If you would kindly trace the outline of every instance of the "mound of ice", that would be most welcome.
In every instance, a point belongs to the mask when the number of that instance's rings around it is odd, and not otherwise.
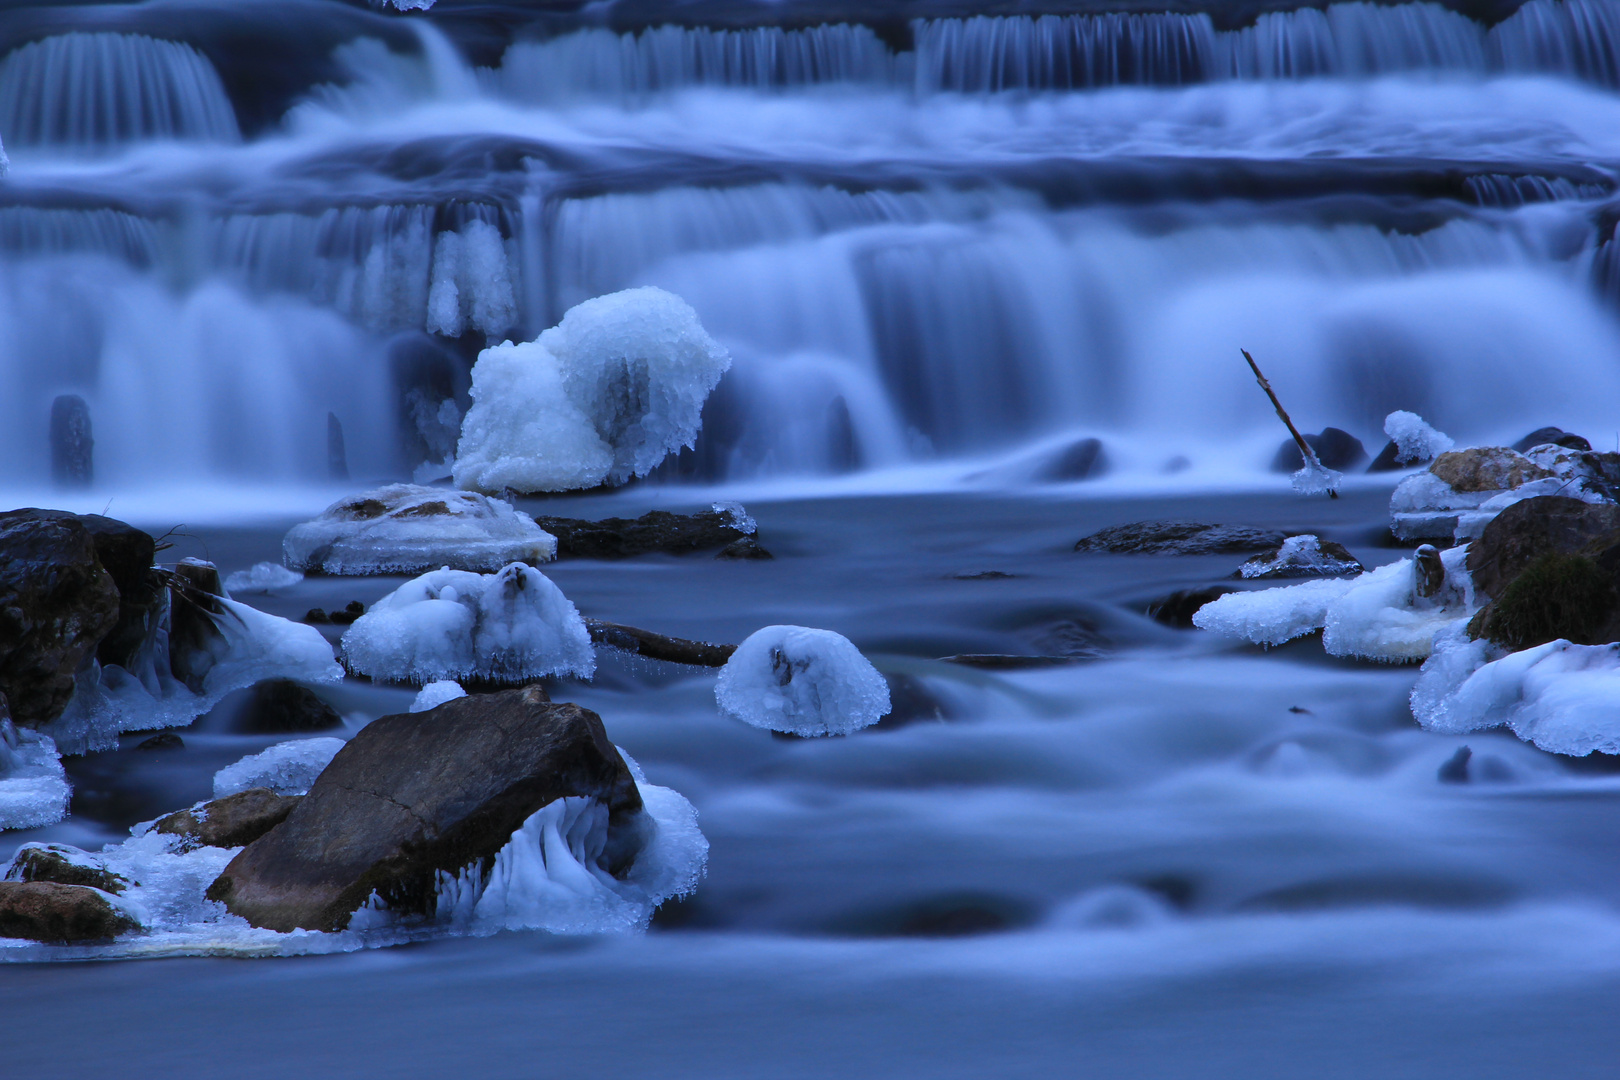
[[[294,568],[339,575],[419,573],[441,566],[488,573],[513,562],[541,563],[555,558],[556,539],[508,503],[476,494],[400,483],[360,494],[333,504],[317,518],[294,527],[283,540],[284,560]]]
[[[458,337],[470,326],[492,336],[504,332],[517,321],[518,311],[507,246],[498,229],[487,222],[476,220],[467,222],[459,232],[440,232],[435,239],[431,284],[427,302],[425,329],[449,337]],[[390,0],[398,6],[427,8],[434,0]]]
[[[1316,535],[1305,534],[1287,538],[1275,552],[1264,553],[1248,560],[1240,566],[1239,571],[1242,577],[1250,579],[1276,577],[1332,576],[1363,572],[1364,567],[1342,546],[1330,541],[1325,544]]]
[[[721,711],[755,727],[807,736],[847,734],[873,724],[887,714],[891,706],[887,682],[848,639],[832,631],[779,625],[759,629],[742,643],[720,671],[714,691]]]
[[[10,719],[0,717],[0,830],[36,827],[55,823],[65,817],[70,791],[54,742],[48,737],[29,730],[16,728]]]
[[[342,637],[342,652],[351,670],[378,679],[422,684],[473,677],[512,683],[554,674],[592,675],[595,659],[587,630],[575,606],[540,571],[515,562],[492,575],[445,569],[425,574],[405,584],[372,606]]]
[[[414,713],[428,711],[451,700],[467,696],[467,692],[454,680],[441,680],[429,683],[417,694],[409,707],[409,712]]]
[[[248,570],[234,572],[227,577],[224,583],[227,591],[233,594],[262,593],[267,594],[289,588],[302,582],[304,577],[302,573],[272,562],[259,562]]]
[[[464,421],[453,473],[458,486],[484,491],[551,491],[619,484],[653,470],[669,453],[695,442],[704,402],[730,364],[729,354],[704,331],[694,310],[679,297],[652,286],[597,297],[571,308],[560,323],[526,345],[506,343],[483,351],[473,370],[472,405]]]
[[[1578,756],[1594,752],[1620,754],[1620,644],[1581,646],[1560,640],[1490,660],[1494,648],[1484,642],[1459,641],[1431,658],[1411,696],[1414,715],[1427,730],[1458,733],[1505,725],[1520,737],[1549,752]]]
[[[214,798],[220,798],[253,788],[266,787],[280,795],[301,795],[306,793],[315,780],[346,742],[342,739],[322,737],[278,743],[257,754],[247,756],[216,773],[214,779]]]
[[[1387,416],[1384,423],[1384,432],[1396,445],[1395,461],[1401,464],[1412,464],[1429,461],[1454,447],[1454,440],[1435,429],[1414,413],[1398,409]]]
[[[1352,587],[1354,579],[1323,579],[1296,585],[1249,592],[1228,593],[1202,606],[1193,616],[1194,626],[1213,632],[1241,638],[1267,646],[1276,646],[1318,630],[1325,624],[1329,605],[1343,596]]]
[[[1292,474],[1291,483],[1295,490],[1306,495],[1330,494],[1339,490],[1343,480],[1343,473],[1327,468],[1316,461],[1307,461],[1303,467]]]

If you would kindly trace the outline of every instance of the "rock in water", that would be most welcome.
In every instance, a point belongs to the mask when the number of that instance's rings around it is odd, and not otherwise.
[[[256,734],[296,733],[325,730],[341,726],[342,720],[336,711],[311,690],[291,680],[275,679],[255,684],[235,726],[238,731]]]
[[[225,848],[250,844],[284,821],[303,796],[280,795],[263,786],[246,790],[165,816],[154,824],[153,831],[161,834],[181,836],[195,844]]]
[[[216,619],[225,611],[219,600],[224,592],[217,566],[201,559],[187,558],[177,563],[170,589],[170,615],[169,654],[171,673],[194,693],[202,693],[207,674],[228,651],[228,645]]]
[[[0,516],[0,691],[8,699],[14,721],[26,727],[48,724],[62,712],[74,690],[74,674],[119,621],[120,597],[112,576],[102,567],[91,532],[76,519],[21,509]]]
[[[1281,531],[1250,527],[1167,521],[1148,521],[1109,527],[1079,540],[1075,546],[1075,551],[1165,555],[1198,555],[1251,552],[1279,546],[1289,535]]]
[[[1552,426],[1536,430],[1514,444],[1512,448],[1515,452],[1523,453],[1535,447],[1543,445],[1556,445],[1572,450],[1589,452],[1592,448],[1588,440],[1583,437]]]
[[[1511,582],[1540,556],[1551,553],[1576,554],[1605,535],[1620,530],[1620,506],[1588,503],[1563,496],[1539,496],[1506,507],[1486,526],[1481,536],[1469,545],[1466,565],[1476,589],[1493,599],[1501,596]]]
[[[74,943],[104,940],[138,928],[138,924],[112,904],[105,894],[93,888],[39,881],[32,882],[0,881],[0,937],[29,939],[49,943]]]
[[[1082,438],[1062,450],[1042,465],[1035,475],[1035,480],[1051,482],[1073,481],[1089,479],[1105,474],[1108,467],[1107,456],[1101,441],[1094,437]]]
[[[51,410],[50,437],[53,480],[58,486],[66,488],[87,488],[93,481],[93,442],[89,409],[83,398],[76,395],[61,395],[54,399]]]
[[[1430,472],[1458,492],[1500,491],[1515,488],[1529,481],[1552,477],[1553,473],[1513,450],[1501,447],[1476,447],[1440,454],[1430,467]]]
[[[1324,468],[1342,471],[1356,467],[1367,460],[1368,456],[1360,439],[1341,429],[1329,427],[1317,434],[1307,434],[1303,436]],[[1303,467],[1303,458],[1296,443],[1291,438],[1281,443],[1271,465],[1272,472],[1292,473]]]
[[[58,884],[90,887],[114,894],[120,894],[130,885],[127,879],[106,869],[94,855],[65,845],[47,844],[28,844],[19,850],[3,876],[4,880],[27,882],[53,882]]]
[[[339,753],[283,824],[239,852],[207,893],[255,925],[285,932],[299,927],[333,932],[346,926],[352,914],[375,893],[395,912],[432,913],[436,902],[436,877],[494,857],[531,814],[561,797],[589,797],[609,808],[609,842],[603,861],[614,875],[626,871],[644,842],[641,796],[628,768],[608,738],[597,715],[574,704],[554,704],[527,688],[452,700],[427,712],[384,717],[367,726]]]
[[[1350,575],[1363,573],[1366,569],[1343,545],[1307,534],[1289,538],[1274,551],[1265,552],[1246,561],[1239,569],[1239,575],[1246,579]]]
[[[1149,617],[1165,625],[1180,629],[1194,629],[1193,616],[1204,606],[1235,590],[1228,586],[1211,586],[1203,588],[1179,590],[1149,604],[1146,612]]]
[[[557,555],[564,557],[610,559],[624,558],[654,552],[679,553],[727,546],[754,535],[753,522],[733,509],[718,508],[687,515],[658,510],[652,511],[636,519],[609,518],[596,521],[554,517],[535,518],[540,526],[557,537]]]

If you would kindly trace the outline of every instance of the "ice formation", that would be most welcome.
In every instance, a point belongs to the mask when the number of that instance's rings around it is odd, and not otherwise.
[[[1463,485],[1476,490],[1459,490],[1433,471],[1446,463],[1439,461],[1428,471],[1405,478],[1391,496],[1391,529],[1401,539],[1452,539],[1459,542],[1479,537],[1498,513],[1517,502],[1542,495],[1557,495],[1594,503],[1613,503],[1614,494],[1598,457],[1549,443],[1520,454],[1505,448],[1471,448],[1446,457],[1477,461]]]
[[[253,788],[266,787],[281,795],[305,795],[318,776],[345,745],[345,740],[328,737],[319,737],[278,743],[257,754],[247,756],[217,772],[214,778],[214,798],[220,798]]]
[[[878,722],[891,708],[887,682],[848,639],[832,631],[779,625],[764,628],[747,637],[720,671],[714,691],[721,711],[755,727],[807,736],[847,734]]]
[[[426,316],[427,331],[457,338],[470,326],[492,336],[506,331],[517,321],[518,311],[508,252],[499,230],[487,222],[472,219],[458,232],[440,232],[436,238]],[[393,0],[397,6],[428,7],[434,0]]]
[[[441,566],[487,573],[513,562],[541,563],[555,558],[556,539],[507,502],[471,493],[399,483],[352,496],[333,504],[317,518],[294,527],[282,541],[286,563],[296,569],[343,575],[419,573]]]
[[[484,575],[445,568],[415,578],[377,602],[342,637],[342,652],[354,672],[380,679],[421,684],[472,677],[510,682],[563,673],[589,677],[594,671],[595,658],[586,627],[575,606],[539,570],[514,562],[495,574]]]
[[[1429,461],[1454,447],[1454,441],[1428,424],[1417,414],[1399,409],[1386,416],[1383,431],[1396,445],[1395,461],[1400,464],[1414,464]]]
[[[1271,557],[1258,556],[1243,563],[1239,571],[1242,577],[1250,579],[1268,577],[1307,576],[1329,576],[1362,571],[1360,563],[1323,550],[1319,536],[1303,534],[1286,539]]]
[[[454,469],[457,486],[490,492],[568,490],[621,482],[648,473],[670,453],[695,442],[704,402],[730,364],[729,354],[703,330],[694,310],[681,298],[655,287],[641,287],[594,298],[569,309],[560,323],[527,344],[502,344],[483,351],[473,370],[472,405],[464,421]]]
[[[1436,634],[1473,611],[1473,588],[1466,569],[1466,547],[1440,553],[1446,576],[1440,591],[1430,598],[1417,596],[1414,561],[1401,560],[1353,578],[1312,581],[1298,585],[1225,595],[1203,606],[1192,618],[1197,627],[1270,646],[1322,629],[1324,650],[1333,655],[1397,662],[1425,659],[1432,653]]]
[[[304,575],[300,572],[272,562],[259,562],[248,570],[233,572],[224,581],[227,591],[233,594],[260,593],[268,594],[289,588],[302,582]]]
[[[0,718],[0,830],[30,828],[55,823],[65,817],[70,791],[54,743],[50,738],[29,730],[16,728],[10,719]]]
[[[454,680],[441,680],[427,683],[416,696],[409,707],[411,713],[428,711],[451,700],[467,696],[466,691]]]
[[[1292,474],[1291,483],[1295,490],[1306,495],[1316,495],[1333,493],[1339,489],[1343,480],[1343,473],[1327,468],[1315,460],[1308,460],[1302,468]]]

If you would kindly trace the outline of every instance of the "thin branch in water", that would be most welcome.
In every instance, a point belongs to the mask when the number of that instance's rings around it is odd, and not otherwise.
[[[1300,451],[1306,466],[1322,472],[1327,472],[1314,450],[1295,426],[1270,384],[1259,368],[1251,354],[1245,349],[1239,349],[1253,372],[1260,386],[1272,403],[1277,414],[1289,431]],[[1328,492],[1329,498],[1338,499],[1337,491],[1329,487]]]

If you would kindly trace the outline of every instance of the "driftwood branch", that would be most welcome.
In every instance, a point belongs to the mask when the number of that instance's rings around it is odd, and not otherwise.
[[[1301,452],[1303,462],[1320,470],[1324,469],[1314,450],[1294,425],[1269,382],[1263,374],[1251,354],[1245,349],[1239,349],[1253,372],[1260,386],[1272,403],[1277,414],[1287,428]],[[1337,499],[1337,492],[1329,488],[1328,493],[1330,498]]]
[[[593,643],[608,645],[652,659],[697,666],[722,667],[730,658],[737,646],[729,644],[714,644],[667,636],[633,627],[588,618],[584,620]]]

